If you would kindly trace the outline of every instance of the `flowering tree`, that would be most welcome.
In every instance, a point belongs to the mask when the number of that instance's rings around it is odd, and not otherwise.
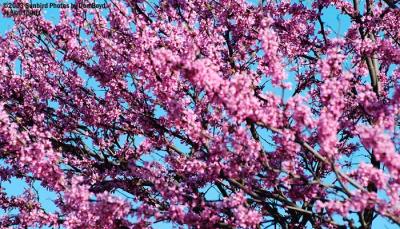
[[[84,228],[145,228],[161,221],[196,228],[265,228],[271,226],[282,228],[326,227],[331,228],[369,228],[377,217],[385,218],[395,225],[400,223],[400,140],[399,136],[400,92],[400,13],[398,1],[346,0],[304,2],[272,1],[248,2],[244,0],[180,0],[158,1],[108,0],[106,9],[88,8],[61,8],[59,22],[46,20],[44,16],[17,14],[11,16],[14,25],[0,40],[0,177],[2,184],[16,177],[30,185],[21,196],[10,196],[4,188],[0,189],[1,226]],[[321,16],[329,6],[352,21],[343,35],[334,35]],[[34,182],[56,194],[56,211],[49,211],[43,205]],[[2,7],[2,15],[11,15],[8,7]]]

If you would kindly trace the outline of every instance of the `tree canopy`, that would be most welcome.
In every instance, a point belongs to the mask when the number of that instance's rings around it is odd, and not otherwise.
[[[393,225],[400,225],[400,140],[399,136],[400,92],[400,4],[395,0],[274,1],[218,0],[105,0],[105,8],[88,5],[89,1],[75,0],[82,7],[59,7],[56,21],[47,19],[40,8],[35,8],[26,0],[13,0],[13,6],[2,4],[2,20],[12,20],[12,27],[0,39],[0,184],[19,178],[28,185],[21,195],[13,196],[0,187],[0,225],[5,227],[102,228],[157,228],[157,223],[162,222],[186,228],[370,228],[376,218],[386,218]],[[322,16],[330,8],[350,21],[341,33],[331,30]],[[52,201],[56,208],[50,211],[42,203],[36,184],[56,195]]]

